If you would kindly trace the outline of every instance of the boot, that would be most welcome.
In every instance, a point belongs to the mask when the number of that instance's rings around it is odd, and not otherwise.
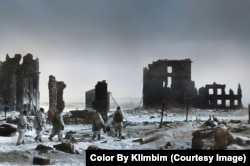
[[[91,140],[94,141],[95,141],[95,136],[92,136]]]
[[[43,140],[42,142],[41,138],[38,139],[42,144]]]
[[[53,141],[52,137],[47,138],[51,141]]]
[[[38,142],[38,138],[37,136],[33,139],[37,142]]]

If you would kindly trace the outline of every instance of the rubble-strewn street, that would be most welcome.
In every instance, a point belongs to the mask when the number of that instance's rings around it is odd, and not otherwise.
[[[187,149],[191,149],[193,147],[211,150],[215,148],[216,137],[214,134],[217,124],[223,124],[225,129],[229,132],[231,141],[227,142],[225,149],[232,150],[250,149],[250,124],[247,124],[248,113],[246,109],[240,110],[231,110],[227,111],[215,110],[190,110],[188,118],[188,122],[186,122],[186,110],[176,109],[171,110],[166,110],[164,114],[162,128],[159,128],[160,114],[157,110],[152,110],[148,111],[144,110],[132,110],[124,111],[126,119],[124,126],[123,137],[120,139],[110,136],[103,132],[101,134],[101,140],[92,142],[90,140],[92,135],[91,124],[67,124],[64,131],[64,139],[65,137],[67,132],[72,131],[72,135],[77,143],[73,143],[75,155],[55,149],[54,145],[60,144],[55,137],[53,142],[48,140],[49,133],[51,132],[51,125],[47,124],[47,131],[43,137],[44,143],[37,143],[34,141],[35,131],[33,130],[27,132],[25,145],[15,146],[17,135],[10,137],[0,137],[0,146],[1,152],[0,159],[2,165],[9,165],[32,164],[33,157],[39,156],[44,158],[51,159],[51,164],[56,165],[68,165],[72,164],[85,165],[85,149],[117,149],[122,150],[145,149],[164,150]],[[200,141],[198,145],[194,146],[193,143],[193,133],[196,131],[203,131],[203,135],[207,130],[207,135],[204,137],[199,137]],[[41,150],[35,150],[39,144],[52,148],[53,149]],[[222,142],[225,142],[224,137],[223,138]],[[69,140],[63,139],[67,142]]]

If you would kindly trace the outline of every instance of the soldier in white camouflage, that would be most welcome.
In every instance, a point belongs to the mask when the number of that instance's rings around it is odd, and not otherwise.
[[[36,134],[37,134],[35,138],[35,141],[38,142],[38,141],[42,142],[42,138],[41,140],[43,134],[45,130],[45,125],[46,121],[44,113],[44,109],[42,108],[40,108],[40,110],[36,112],[34,120],[34,126],[36,130]]]
[[[99,141],[101,138],[101,133],[100,135],[101,129],[104,129],[105,125],[104,126],[104,121],[100,113],[95,110],[94,111],[92,118],[92,129],[93,133],[92,140],[94,141],[96,138],[96,136]]]

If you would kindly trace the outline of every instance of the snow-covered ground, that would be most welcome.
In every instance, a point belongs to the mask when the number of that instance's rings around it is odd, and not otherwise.
[[[208,119],[210,115],[213,115],[220,120],[227,121],[229,126],[234,127],[238,125],[243,125],[249,128],[248,119],[248,109],[223,111],[219,110],[201,110],[193,109],[189,111],[187,123],[186,121],[186,111],[181,109],[165,110],[163,121],[165,122],[162,128],[159,128],[160,117],[160,110],[123,110],[126,118],[126,124],[130,123],[125,127],[123,132],[125,139],[119,139],[109,136],[102,132],[102,139],[99,141],[89,142],[92,132],[90,124],[76,124],[78,125],[71,124],[65,126],[64,134],[68,131],[76,131],[75,137],[78,142],[75,146],[80,153],[81,154],[71,154],[62,152],[54,149],[45,153],[35,150],[38,144],[34,140],[35,132],[34,130],[26,132],[26,138],[25,145],[16,146],[17,135],[10,137],[0,137],[0,165],[32,165],[33,157],[37,156],[51,159],[51,165],[85,165],[85,151],[90,145],[94,145],[106,149],[130,150],[137,149],[152,149],[156,150],[165,149],[191,149],[192,132],[196,130]],[[56,136],[53,142],[49,141],[48,139],[52,126],[48,124],[46,125],[47,130],[43,137],[43,145],[53,147],[53,145],[59,144]],[[240,132],[234,134],[250,140],[250,130],[246,130],[245,132],[239,133]],[[228,149],[250,149],[250,146],[231,145]],[[241,120],[240,124],[229,123],[230,120]],[[139,140],[143,139],[144,143],[142,144],[135,140]],[[0,116],[4,116],[2,112]],[[2,120],[0,123],[4,123]]]

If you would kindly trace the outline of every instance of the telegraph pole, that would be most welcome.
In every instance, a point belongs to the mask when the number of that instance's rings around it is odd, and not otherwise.
[[[186,122],[188,122],[188,111],[189,107],[188,109],[189,105],[189,103],[187,99],[186,106]]]
[[[248,122],[250,125],[250,103],[248,106],[248,110],[249,118]]]
[[[30,88],[31,90],[30,85],[30,70],[28,74],[28,80],[29,78],[28,82],[29,86],[28,84],[29,88],[28,86],[29,90],[29,95],[28,93],[29,97],[29,106],[28,110],[29,108],[28,112],[31,113],[31,97]]]

